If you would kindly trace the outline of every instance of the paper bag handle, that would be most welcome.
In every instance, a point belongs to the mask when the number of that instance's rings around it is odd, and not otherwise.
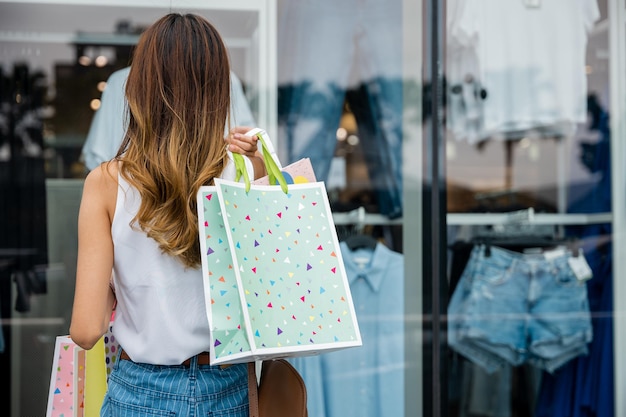
[[[278,165],[272,156],[271,151],[265,139],[270,140],[269,137],[265,131],[261,129],[254,129],[247,134],[253,133],[258,138],[258,142],[261,146],[261,150],[262,158],[268,174],[270,184],[275,184],[277,180],[284,193],[288,193],[287,183]],[[235,181],[238,181],[243,175],[246,193],[250,190],[251,185],[245,162],[242,155],[237,153],[233,153],[233,158],[236,169],[236,176]]]

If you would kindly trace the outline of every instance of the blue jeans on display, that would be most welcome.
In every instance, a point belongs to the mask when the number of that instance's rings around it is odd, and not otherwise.
[[[247,364],[238,364],[223,368],[210,365],[198,365],[196,357],[192,357],[190,366],[179,365],[175,366],[152,365],[133,362],[129,360],[117,360],[108,380],[108,390],[105,396],[100,417],[144,417],[163,416],[196,417],[245,417],[249,417]]]
[[[402,102],[403,98],[402,83],[399,79],[381,79],[373,80],[361,87],[357,93],[350,93],[357,99],[361,99],[362,106],[358,106],[348,101],[357,121],[359,136],[366,163],[370,181],[377,197],[379,212],[392,219],[402,216],[402,165],[403,161],[402,152]]]
[[[370,180],[377,198],[380,213],[392,219],[402,216],[402,96],[402,82],[398,79],[374,79],[360,87],[358,97],[365,100],[360,104],[363,108],[352,107],[357,121],[358,131]],[[327,181],[331,162],[335,151],[337,132],[347,91],[332,84],[323,90],[315,90],[311,84],[292,86],[283,96],[287,98],[289,104],[283,103],[280,108],[288,109],[289,115],[284,118],[286,125],[285,131],[288,149],[288,161],[296,161],[304,157],[310,158],[318,180]]]
[[[592,339],[592,329],[586,283],[577,279],[567,262],[573,255],[563,248],[541,254],[523,254],[492,246],[488,256],[485,245],[478,245],[474,249],[448,306],[449,328],[448,341],[452,348],[490,373],[507,363],[516,366],[525,363],[553,372],[574,357],[588,353],[587,345]]]
[[[355,112],[369,174],[378,199],[379,211],[392,219],[402,216],[402,153],[402,121],[403,99],[402,66],[402,4],[401,0],[306,0],[296,1],[283,0],[278,9],[278,47],[280,64],[278,68],[279,98],[279,120],[286,139],[288,162],[309,156],[318,180],[326,181],[337,142],[337,132],[344,107],[347,92],[357,89],[365,93],[362,97],[362,112]]]

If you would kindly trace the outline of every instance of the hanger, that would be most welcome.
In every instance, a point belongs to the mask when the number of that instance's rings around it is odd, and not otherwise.
[[[471,241],[475,244],[480,244],[485,245],[485,252],[486,256],[490,256],[490,248],[493,246],[501,247],[512,251],[523,252],[527,249],[534,248],[547,250],[560,246],[567,246],[575,257],[579,252],[579,244],[578,239],[571,237],[560,237],[553,233],[546,234],[546,228],[533,223],[534,217],[534,210],[530,208],[509,213],[509,217],[504,224],[495,225],[490,232],[484,232],[472,238]]]
[[[357,219],[354,225],[355,233],[345,238],[344,241],[350,250],[354,251],[358,249],[365,249],[374,250],[379,240],[368,234],[364,233],[365,213],[365,208],[361,206],[355,212],[357,216]]]
[[[486,255],[490,256],[490,248],[493,246],[501,247],[513,251],[522,252],[527,249],[533,248],[549,250],[558,246],[567,246],[575,257],[578,255],[579,243],[577,238],[572,237],[560,238],[552,236],[528,235],[517,235],[519,236],[503,237],[477,236],[472,239],[472,243],[485,245],[486,249]]]
[[[378,244],[378,240],[370,235],[359,233],[361,234],[355,234],[350,236],[344,240],[350,250],[354,251],[358,249],[365,249],[374,250]]]

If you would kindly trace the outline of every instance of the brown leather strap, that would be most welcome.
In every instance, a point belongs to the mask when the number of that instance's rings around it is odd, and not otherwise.
[[[198,365],[210,365],[210,352],[202,352],[197,355],[198,360],[197,361]],[[133,361],[126,352],[126,351],[122,350],[120,354],[120,360],[126,360]],[[186,367],[190,367],[191,362],[191,358],[184,361],[181,365]],[[219,366],[223,369],[232,365],[226,364]]]
[[[255,362],[248,362],[248,385],[249,407],[249,417],[259,417],[258,394],[258,389],[256,373],[256,366]]]

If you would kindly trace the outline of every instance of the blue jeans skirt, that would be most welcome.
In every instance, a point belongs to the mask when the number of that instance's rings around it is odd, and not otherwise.
[[[249,417],[247,364],[240,364],[224,367],[198,364],[197,357],[192,357],[188,366],[182,365],[167,366],[138,363],[128,360],[118,360],[109,376],[108,387],[101,411],[100,417],[151,417],[155,416],[202,417]]]

